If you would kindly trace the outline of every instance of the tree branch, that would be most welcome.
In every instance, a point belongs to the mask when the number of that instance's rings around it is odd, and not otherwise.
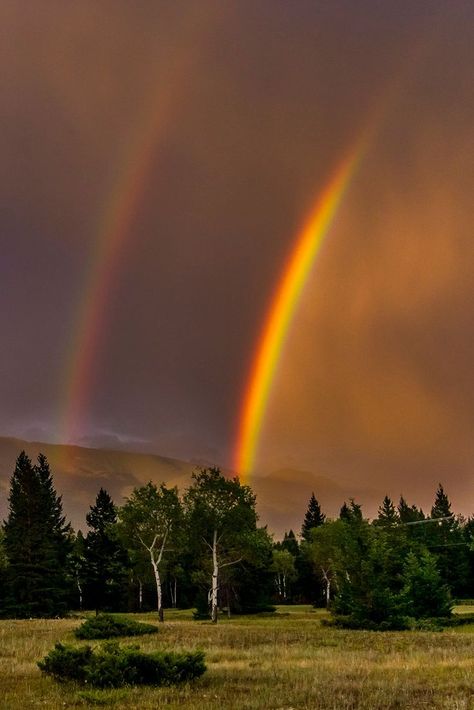
[[[242,562],[242,557],[241,557],[236,560],[229,562],[221,564],[218,566],[222,569],[224,567],[233,565],[239,563],[241,560]]]

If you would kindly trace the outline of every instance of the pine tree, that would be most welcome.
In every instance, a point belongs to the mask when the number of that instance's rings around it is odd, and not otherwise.
[[[431,518],[445,518],[453,516],[451,508],[451,504],[447,495],[441,483],[439,483],[437,491],[436,490],[435,500],[431,510]],[[448,524],[449,526],[449,521],[442,521]]]
[[[378,510],[378,516],[375,522],[382,525],[396,525],[399,521],[399,516],[391,499],[386,495],[381,505]]]
[[[437,617],[446,617],[451,615],[452,604],[448,586],[444,584],[437,568],[435,557],[424,548],[417,554],[411,552],[407,555],[402,576],[403,586],[400,594],[405,614],[414,618]]]
[[[296,559],[299,553],[299,549],[298,542],[294,533],[291,528],[290,531],[284,533],[284,538],[281,544],[281,550],[286,550],[290,552]]]
[[[341,508],[339,517],[340,519],[350,523],[361,523],[363,519],[361,505],[356,503],[352,497],[350,500],[350,506],[345,501]]]
[[[97,496],[95,504],[87,515],[86,520],[90,529],[85,540],[84,558],[85,594],[86,603],[89,608],[95,608],[96,613],[100,610],[116,611],[124,608],[126,599],[127,571],[129,565],[127,552],[116,534],[117,511],[109,494],[102,487]]]
[[[402,495],[397,508],[399,517],[401,523],[411,523],[419,521],[425,519],[425,516],[422,510],[417,508],[414,504],[410,507]]]
[[[441,519],[437,522],[430,524],[426,533],[427,544],[431,552],[436,555],[438,568],[444,583],[448,585],[455,596],[459,596],[466,592],[467,583],[469,576],[469,564],[468,551],[466,547],[463,533],[460,525],[454,516],[451,507],[451,503],[440,482],[436,493],[434,503],[431,510],[431,516],[432,520]]]
[[[326,516],[322,513],[320,505],[313,492],[310,499],[303,523],[301,533],[302,539],[307,542],[311,542],[311,530],[320,526],[325,523]]]
[[[62,504],[54,489],[50,470],[46,458],[40,454],[37,465],[33,466],[31,461],[23,450],[18,457],[11,481],[8,518],[5,524],[5,550],[9,561],[6,596],[6,614],[22,617],[37,616],[57,616],[66,612],[69,583],[66,567],[70,544],[71,530],[62,513]]]

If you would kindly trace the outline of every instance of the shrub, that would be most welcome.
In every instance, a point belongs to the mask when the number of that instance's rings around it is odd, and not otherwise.
[[[44,672],[53,676],[58,680],[66,679],[84,681],[85,679],[85,668],[92,658],[92,650],[90,646],[85,646],[77,648],[72,646],[66,646],[58,642],[55,646],[43,660],[38,663],[39,668]]]
[[[394,616],[389,619],[377,622],[371,619],[361,618],[355,615],[335,615],[330,619],[321,619],[322,625],[354,630],[387,631],[398,631],[412,629],[415,623],[414,619],[404,616]]]
[[[155,625],[142,623],[126,619],[119,619],[109,614],[102,613],[87,620],[79,627],[74,632],[76,637],[83,640],[96,639],[107,639],[128,636],[134,636],[157,633],[158,629]]]
[[[144,684],[157,686],[168,685],[193,680],[205,672],[204,654],[200,651],[179,653],[169,652],[156,652],[148,654],[141,652],[138,647],[120,647],[116,642],[109,642],[99,649],[93,651],[90,646],[76,648],[58,643],[52,651],[38,665],[41,670],[59,680],[74,680],[101,688],[111,688],[126,685]]]

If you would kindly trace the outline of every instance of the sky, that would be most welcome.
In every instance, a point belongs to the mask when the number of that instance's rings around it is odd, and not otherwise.
[[[245,388],[275,290],[306,218],[334,170],[365,130],[370,137],[307,281],[285,339],[262,424],[253,476],[296,468],[364,487],[417,494],[441,479],[468,511],[473,509],[474,417],[474,244],[472,240],[474,5],[466,0],[421,2],[244,0],[128,1],[3,0],[0,9],[0,112],[0,243],[0,434],[44,441],[129,449],[232,466]]]

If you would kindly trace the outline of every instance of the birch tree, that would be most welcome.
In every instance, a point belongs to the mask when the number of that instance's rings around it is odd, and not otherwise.
[[[344,565],[341,559],[344,542],[344,527],[341,521],[331,521],[325,523],[319,527],[312,529],[310,542],[305,543],[305,552],[316,572],[323,582],[324,590],[324,595],[326,607],[328,608],[332,597],[333,588],[337,585],[337,577],[338,573],[345,574]]]
[[[255,497],[250,488],[241,484],[238,478],[226,479],[218,468],[212,467],[193,473],[193,484],[186,493],[185,502],[191,534],[199,545],[207,550],[207,556],[211,561],[211,575],[209,597],[212,623],[217,623],[219,586],[222,570],[241,562],[245,557],[248,538],[255,534],[257,517],[255,509]]]
[[[177,487],[169,489],[163,484],[159,487],[150,482],[146,485],[135,489],[119,512],[119,525],[122,537],[132,549],[142,547],[147,552],[152,569],[156,587],[158,616],[160,621],[164,620],[162,585],[162,567],[164,563],[165,554],[169,549],[172,543],[176,544],[176,540],[182,519],[182,509]]]
[[[290,583],[296,578],[295,559],[293,555],[287,550],[282,550],[274,549],[272,555],[272,565],[271,569],[275,576],[275,582],[279,599],[285,602],[288,600]]]

